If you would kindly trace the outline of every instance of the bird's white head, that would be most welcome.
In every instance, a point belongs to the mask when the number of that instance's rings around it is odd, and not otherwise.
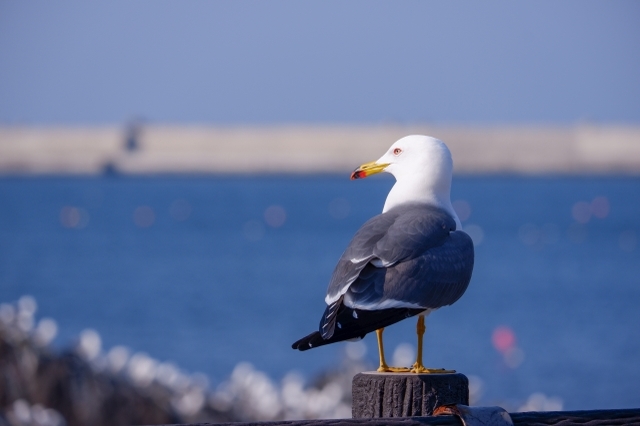
[[[450,195],[453,167],[452,155],[446,145],[441,141],[432,137],[419,135],[410,135],[395,142],[382,157],[373,162],[364,164],[354,171],[350,178],[354,179],[363,178],[375,173],[384,172],[392,174],[397,182],[389,193],[384,206],[383,212],[406,202],[420,202],[433,205],[442,208],[451,214],[456,222],[457,228],[461,229],[460,222],[451,205]]]

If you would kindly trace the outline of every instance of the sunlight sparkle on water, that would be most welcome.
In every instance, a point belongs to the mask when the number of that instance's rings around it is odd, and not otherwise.
[[[367,350],[366,344],[360,340],[355,342],[347,342],[345,346],[345,352],[348,358],[352,360],[359,360],[363,359],[366,354]]]
[[[392,365],[405,367],[410,366],[414,363],[416,355],[415,349],[413,345],[409,343],[400,343],[395,349],[393,353],[392,360]]]
[[[605,197],[601,196],[593,199],[591,203],[591,210],[593,215],[599,219],[603,219],[607,217],[610,211],[610,205],[609,200]]]
[[[471,214],[471,208],[468,202],[465,200],[460,199],[453,202],[452,205],[461,222],[468,220]]]
[[[483,228],[478,225],[474,224],[469,224],[462,229],[470,236],[473,241],[474,245],[477,246],[481,244],[484,239],[484,232]]]
[[[152,226],[155,221],[155,213],[153,209],[149,206],[142,205],[136,208],[133,214],[133,220],[136,226],[143,228],[147,228]]]
[[[106,356],[109,368],[113,373],[117,373],[121,371],[126,365],[129,360],[130,355],[130,351],[124,346],[118,345],[110,349]]]
[[[546,223],[539,227],[532,223],[526,223],[519,228],[518,233],[518,237],[522,243],[528,246],[532,246],[541,247],[548,244],[554,244],[558,242],[560,234],[560,231],[558,225],[551,223]]]
[[[514,332],[509,326],[499,326],[492,332],[492,342],[495,349],[502,355],[505,365],[510,368],[514,369],[521,365],[524,360],[524,351],[516,345],[516,337]]]
[[[68,228],[82,229],[88,225],[89,220],[89,216],[88,212],[84,209],[76,207],[70,206],[66,206],[61,209],[60,216],[60,221],[63,227]]]
[[[85,329],[80,333],[79,340],[77,347],[78,353],[86,359],[89,360],[95,359],[100,353],[102,345],[102,341],[98,332],[92,329]]]
[[[576,202],[572,207],[571,213],[574,220],[581,224],[586,224],[591,220],[592,216],[602,220],[610,214],[610,204],[608,198],[603,196],[599,196],[594,198],[591,202],[583,201]]]
[[[58,332],[58,327],[56,321],[50,318],[42,318],[38,323],[34,331],[34,340],[38,345],[42,346],[46,346],[50,344],[56,336]]]
[[[271,227],[276,228],[283,226],[286,221],[287,217],[285,209],[279,205],[271,205],[265,210],[264,215],[264,219],[267,225]]]

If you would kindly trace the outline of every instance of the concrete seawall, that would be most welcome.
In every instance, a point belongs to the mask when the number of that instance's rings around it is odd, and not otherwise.
[[[9,175],[50,174],[98,174],[106,171],[130,174],[181,173],[315,173],[332,172],[347,173],[363,162],[375,160],[396,140],[408,134],[429,134],[446,142],[453,153],[456,173],[514,173],[531,174],[564,173],[574,174],[591,173],[640,174],[640,126],[588,125],[550,127],[546,126],[433,126],[427,125],[405,126],[395,125],[373,126],[302,126],[228,127],[150,125],[141,127],[133,134],[123,127],[0,127],[0,174]],[[131,150],[126,149],[128,137]]]

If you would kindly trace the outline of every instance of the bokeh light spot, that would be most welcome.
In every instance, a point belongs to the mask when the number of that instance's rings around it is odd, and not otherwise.
[[[3,303],[1,304],[0,305],[0,322],[4,323],[5,325],[8,324],[12,323],[15,317],[16,311],[15,313],[15,309],[12,305],[4,303]]]
[[[467,201],[460,199],[462,200],[457,200],[452,203],[452,205],[461,222],[468,220],[471,214],[471,207]]]
[[[35,328],[33,338],[36,343],[41,346],[46,346],[50,344],[56,336],[58,332],[58,327],[56,321],[50,318],[42,318],[38,323],[37,327]]]
[[[285,210],[282,206],[276,205],[271,205],[265,210],[264,215],[265,222],[270,226],[274,228],[282,227],[286,221],[287,216]]]
[[[557,225],[552,223],[547,223],[539,227],[531,223],[526,223],[519,228],[518,233],[518,237],[522,243],[528,246],[542,246],[545,244],[554,244],[558,242],[560,233]]]
[[[415,349],[413,345],[408,343],[400,343],[396,348],[393,353],[392,361],[392,365],[396,366],[405,367],[411,366],[414,363],[416,355]]]
[[[142,387],[149,386],[154,379],[155,378],[158,362],[150,357],[145,353],[140,352],[133,355],[130,359],[128,365],[128,375],[135,383]]]
[[[126,365],[129,359],[130,355],[129,351],[126,347],[118,345],[113,347],[107,354],[106,356],[109,369],[113,372],[116,373],[120,372]]]
[[[73,229],[80,229],[86,227],[89,221],[89,216],[88,212],[84,209],[79,208],[71,206],[66,206],[61,209],[60,216],[60,221],[63,227]]]
[[[484,239],[484,230],[478,225],[472,224],[464,227],[463,230],[464,231],[470,236],[473,241],[474,245],[477,246],[481,244]]]
[[[89,360],[96,358],[100,353],[102,345],[102,341],[100,336],[96,330],[90,329],[84,329],[80,334],[78,343],[76,349],[80,355]]]
[[[37,310],[38,306],[36,301],[34,297],[30,295],[25,295],[20,297],[17,303],[19,311],[20,312],[26,315],[33,316]]]
[[[363,359],[367,352],[367,348],[365,343],[361,341],[354,342],[347,342],[345,349],[346,354],[348,358],[354,361],[359,361]]]
[[[518,408],[517,411],[521,412],[536,411],[562,411],[564,403],[562,399],[558,397],[548,397],[544,394],[540,392],[536,392],[531,394],[525,404]]]
[[[483,393],[484,387],[484,383],[482,379],[478,376],[474,375],[468,375],[469,387],[469,393],[470,405],[476,405],[480,399]]]
[[[591,211],[594,216],[600,219],[604,219],[609,215],[610,209],[610,204],[608,199],[605,196],[595,197],[591,204]]]
[[[592,213],[591,208],[591,204],[583,201],[581,201],[574,204],[572,208],[572,216],[575,221],[581,224],[585,224],[589,222]]]
[[[74,228],[79,223],[80,219],[80,215],[78,209],[74,207],[66,206],[62,208],[60,215],[60,220],[62,225],[67,228]]]
[[[506,326],[499,326],[493,331],[492,336],[492,342],[496,350],[503,354],[505,354],[511,349],[515,347],[516,340],[515,335],[512,329]]]
[[[152,208],[148,206],[140,206],[135,209],[133,216],[133,219],[136,226],[143,228],[147,228],[153,225],[155,218],[155,214]]]

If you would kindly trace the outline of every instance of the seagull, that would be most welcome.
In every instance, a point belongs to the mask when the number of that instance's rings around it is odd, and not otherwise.
[[[462,229],[461,223],[452,206],[450,198],[453,164],[451,153],[445,144],[436,138],[420,135],[411,135],[398,140],[376,161],[361,165],[351,175],[351,180],[364,178],[382,172],[390,173],[397,179],[386,199],[382,213],[368,220],[356,233],[336,265],[329,284],[325,301],[327,306],[320,321],[319,329],[293,343],[292,348],[302,351],[341,341],[362,339],[366,334],[375,331],[377,336],[380,364],[378,372],[450,373],[454,370],[425,368],[422,361],[422,346],[425,329],[425,317],[434,310],[454,303],[465,293],[471,278],[474,261],[474,248],[472,240]],[[384,358],[383,334],[384,328],[405,319],[417,315],[417,360],[411,368],[388,366]]]

